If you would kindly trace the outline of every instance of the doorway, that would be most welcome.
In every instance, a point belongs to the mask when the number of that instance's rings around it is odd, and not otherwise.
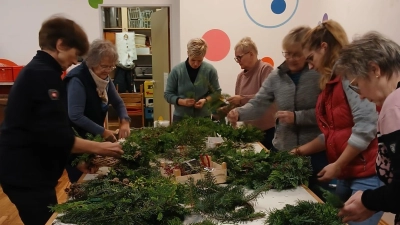
[[[142,94],[142,101],[135,104],[142,104],[142,113],[137,111],[131,114],[127,103],[128,113],[132,115],[131,127],[153,126],[154,119],[161,117],[165,120],[170,120],[171,116],[171,107],[164,99],[163,95],[165,86],[165,82],[171,68],[170,33],[170,6],[154,6],[134,5],[124,6],[102,5],[99,8],[102,38],[115,44],[119,52],[120,60],[116,68],[110,76],[120,93]],[[106,125],[109,129],[113,130],[118,129],[119,125],[118,116],[114,109],[110,106],[107,118]],[[135,110],[141,110],[136,107]]]

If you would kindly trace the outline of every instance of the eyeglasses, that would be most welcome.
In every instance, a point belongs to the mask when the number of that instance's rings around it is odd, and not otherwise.
[[[300,58],[300,57],[303,55],[299,53],[295,53],[287,52],[283,51],[282,54],[286,59],[292,59],[296,60]]]
[[[248,54],[250,52],[246,52],[248,53],[245,53],[239,56],[237,56],[233,59],[238,63],[239,63],[244,55]]]
[[[111,71],[115,69],[117,67],[113,66],[110,66],[100,65],[100,68],[103,70],[107,70]]]
[[[355,78],[350,82],[349,87],[349,88],[358,94],[360,94],[360,90],[358,86],[356,84],[352,84],[355,82],[356,78]]]

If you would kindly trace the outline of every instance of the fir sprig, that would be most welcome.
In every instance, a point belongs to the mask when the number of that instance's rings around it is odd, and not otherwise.
[[[269,212],[268,217],[265,222],[266,225],[330,225],[343,225],[340,218],[337,216],[338,210],[331,205],[308,201],[299,201],[294,205],[287,205],[282,209],[274,209]]]
[[[308,180],[311,173],[311,164],[309,158],[296,156],[283,151],[268,153],[265,149],[257,153],[251,145],[245,147],[241,146],[238,147],[236,143],[227,141],[211,151],[213,155],[219,162],[227,162],[228,176],[231,182],[236,184],[245,185],[252,189],[267,185],[271,189],[276,189],[280,190],[293,188],[303,184],[308,186]]]

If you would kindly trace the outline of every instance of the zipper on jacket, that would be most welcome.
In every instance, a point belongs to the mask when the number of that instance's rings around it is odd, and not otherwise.
[[[360,154],[360,158],[363,163],[363,171],[366,171],[366,161],[363,155],[362,156],[362,151]]]

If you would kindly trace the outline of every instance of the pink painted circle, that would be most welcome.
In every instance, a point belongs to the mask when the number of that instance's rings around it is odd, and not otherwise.
[[[268,57],[264,57],[263,56],[262,61],[267,63],[271,65],[273,68],[274,66],[274,62],[272,58]]]
[[[208,31],[204,34],[202,38],[207,42],[208,48],[205,58],[211,61],[219,61],[225,58],[228,54],[230,50],[230,40],[228,36],[224,31],[217,29],[213,29]]]

